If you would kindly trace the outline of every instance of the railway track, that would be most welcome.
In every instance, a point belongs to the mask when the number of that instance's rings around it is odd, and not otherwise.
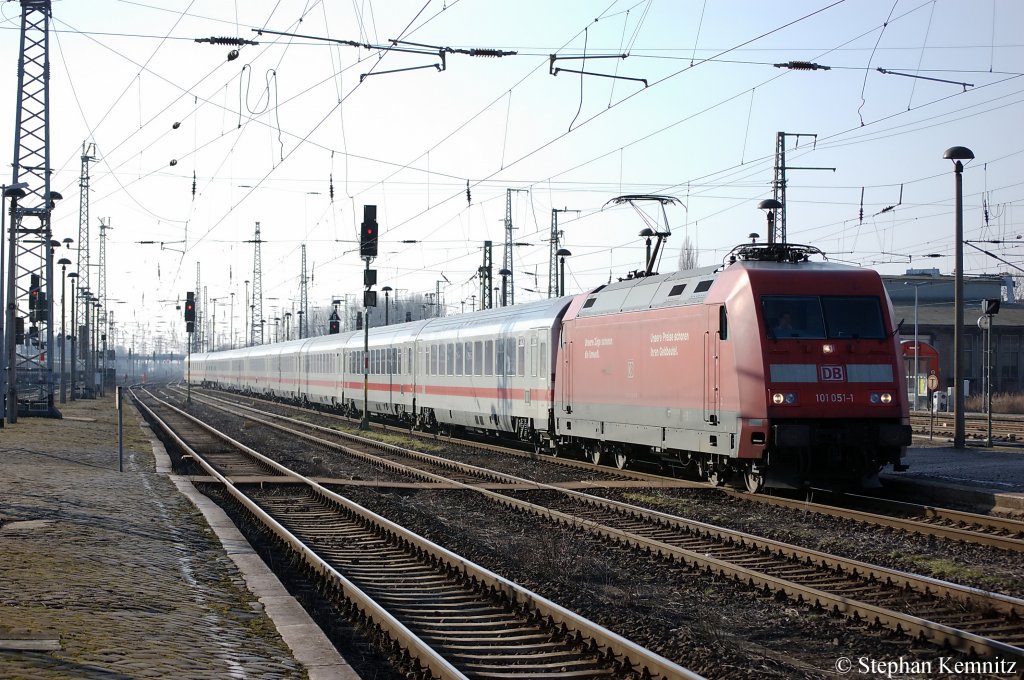
[[[135,398],[150,422],[163,430],[185,454],[317,573],[321,574],[359,619],[393,642],[410,660],[408,664],[417,677],[456,678],[531,678],[564,677],[566,673],[579,677],[698,678],[693,673],[369,511],[222,434],[152,394]],[[254,465],[283,483],[233,484],[228,476],[241,477],[253,471]],[[207,449],[216,453],[217,464],[206,459]],[[191,437],[199,451],[183,439]]]
[[[914,434],[922,436],[931,434],[938,439],[953,440],[955,425],[955,412],[943,412],[935,414],[912,412],[910,416],[911,424]],[[993,414],[992,423],[992,439],[1002,445],[1024,445],[1024,417],[1007,414]],[[988,418],[986,414],[966,413],[964,419],[966,436],[969,443],[973,440],[980,445],[988,438]]]
[[[505,506],[538,515],[556,523],[584,529],[604,539],[625,544],[751,586],[766,593],[780,595],[903,632],[928,642],[978,656],[1024,659],[1024,600],[985,592],[925,577],[917,576],[661,513],[563,488],[502,474],[508,488],[493,490],[484,485],[455,482],[414,467],[407,472],[420,478],[426,476],[478,492]],[[427,455],[332,430],[331,434],[413,459]],[[473,474],[480,474],[478,468],[440,458],[445,466],[459,466]],[[391,459],[391,466],[403,465]],[[485,472],[485,477],[499,473]]]
[[[935,507],[894,500],[851,494],[825,495],[832,499],[828,502],[816,502],[763,494],[753,495],[728,489],[720,489],[723,493],[743,502],[758,503],[826,516],[840,518],[877,526],[891,528],[918,534],[980,545],[985,545],[1016,552],[1024,552],[1024,522],[1017,520]]]
[[[752,494],[719,487],[719,491],[744,502],[765,504],[919,534],[943,539],[990,546],[1016,552],[1024,552],[1024,521],[852,494],[831,495],[828,502],[814,502],[764,494]],[[653,486],[677,486],[707,488],[712,486],[702,482],[691,482],[630,470],[621,470],[593,464],[588,461],[542,456],[541,460],[575,471],[600,471],[603,475],[597,479],[638,481]],[[527,459],[536,460],[538,456],[499,445],[459,439],[445,439],[461,446]],[[310,414],[309,409],[273,402],[260,402],[275,409],[298,414]],[[230,399],[210,397],[222,403],[258,410],[251,399],[249,406]],[[319,416],[340,422],[353,422],[344,416],[314,412]],[[437,435],[423,435],[426,440],[437,440]],[[472,482],[472,477],[459,480]],[[295,420],[305,426],[309,423]]]

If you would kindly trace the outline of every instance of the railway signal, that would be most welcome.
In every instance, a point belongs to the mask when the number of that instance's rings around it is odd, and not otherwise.
[[[194,333],[195,311],[195,296],[194,292],[190,291],[186,293],[186,299],[184,312],[184,316],[186,323],[186,333]]]
[[[372,258],[377,256],[378,250],[378,225],[376,221],[376,205],[364,205],[364,217],[361,226],[360,249],[360,256],[363,258]]]

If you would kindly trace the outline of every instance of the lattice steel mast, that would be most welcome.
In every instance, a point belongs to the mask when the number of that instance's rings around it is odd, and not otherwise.
[[[53,270],[51,239],[51,209],[61,196],[50,189],[49,134],[49,83],[48,30],[51,13],[51,0],[22,0],[22,16],[12,182],[5,191],[5,197],[11,199],[11,217],[7,277],[6,342],[7,362],[7,416],[10,423],[16,422],[19,408],[27,415],[60,416],[54,405],[52,308]],[[23,325],[27,316],[31,325],[18,334],[19,321]]]
[[[90,186],[89,163],[96,160],[94,143],[83,142],[83,150],[81,159],[79,229],[78,234],[78,290],[91,291],[90,266],[90,230],[89,226]],[[85,392],[87,397],[92,397],[92,381],[90,377],[95,373],[90,371],[92,346],[87,322],[90,302],[87,296],[79,294],[76,303],[78,308],[77,317],[82,324],[81,328],[72,328],[72,334],[77,336],[77,352],[83,359],[83,368],[85,375]],[[77,356],[72,361],[73,371],[77,366]]]
[[[560,248],[560,241],[561,233],[558,229],[558,213],[563,212],[574,212],[578,213],[581,211],[564,208],[562,209],[552,209],[552,219],[549,240],[549,264],[548,287],[548,296],[549,298],[558,296],[558,271],[557,258],[556,254]]]
[[[99,342],[97,347],[98,355],[97,367],[100,371],[100,382],[99,386],[100,396],[104,395],[106,383],[106,340],[108,332],[107,322],[108,318],[108,307],[106,277],[106,231],[112,229],[109,223],[111,218],[107,217],[105,222],[101,217],[99,230],[100,234],[99,247],[98,274],[98,284],[97,297],[101,310],[97,317]]]
[[[301,267],[300,290],[299,335],[300,339],[307,337],[308,334],[306,330],[308,322],[308,284],[306,260],[306,244],[301,244]]]
[[[201,273],[201,263],[197,262],[196,283],[194,292],[195,302],[195,331],[192,335],[192,350],[198,352],[202,352],[203,320],[202,308],[200,300],[202,294]]]
[[[251,325],[250,333],[252,345],[263,344],[262,274],[261,253],[260,222],[256,221],[255,226],[255,236],[251,242],[254,243],[254,272],[253,281]]]
[[[502,271],[507,272],[503,277],[502,304],[514,305],[514,279],[513,256],[512,252],[513,248],[512,231],[513,231],[511,197],[513,191],[520,192],[518,191],[526,192],[526,189],[507,189],[506,204],[504,262]]]

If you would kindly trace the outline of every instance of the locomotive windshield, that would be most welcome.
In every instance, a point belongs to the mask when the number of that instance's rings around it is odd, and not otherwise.
[[[762,309],[769,338],[779,339],[792,338],[823,339],[881,339],[886,336],[880,302],[877,297],[865,296],[797,296],[767,295],[761,297]]]

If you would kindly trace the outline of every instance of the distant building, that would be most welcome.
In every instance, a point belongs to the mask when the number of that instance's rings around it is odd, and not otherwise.
[[[1024,305],[1006,302],[1013,298],[1011,278],[994,275],[964,277],[964,374],[968,384],[968,395],[983,393],[984,387],[987,337],[977,322],[983,315],[983,299],[1002,299],[999,313],[994,317],[992,343],[993,362],[992,369],[993,393],[1024,392],[1024,381],[1021,374],[1021,336],[1024,331]],[[934,347],[939,355],[940,390],[944,390],[952,385],[953,365],[954,277],[939,275],[937,270],[909,270],[905,276],[882,275],[883,282],[893,304],[896,322],[903,320],[900,339],[912,343],[915,339],[915,318],[917,327],[917,339]],[[907,390],[913,390],[913,357],[906,360]],[[921,393],[927,373],[922,369]]]

